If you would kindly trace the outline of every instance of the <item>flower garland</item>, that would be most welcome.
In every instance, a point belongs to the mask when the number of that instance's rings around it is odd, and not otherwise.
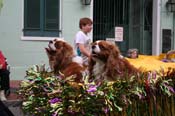
[[[149,72],[146,74],[140,74],[130,77],[126,77],[119,79],[114,82],[105,82],[97,85],[93,82],[89,83],[87,80],[88,76],[84,77],[84,83],[77,83],[73,81],[74,76],[68,77],[62,77],[56,76],[51,72],[47,71],[44,65],[43,66],[35,65],[27,70],[25,80],[22,81],[20,85],[20,89],[18,92],[23,100],[23,111],[31,115],[38,116],[59,116],[72,115],[81,116],[110,115],[120,116],[122,114],[126,116],[135,115],[143,115],[147,116],[152,115],[161,115],[167,112],[167,114],[171,113],[175,113],[174,100],[174,93],[175,95],[174,87],[174,83],[175,69],[169,69],[169,72],[165,75],[163,71],[157,72]],[[170,100],[172,104],[169,104]]]

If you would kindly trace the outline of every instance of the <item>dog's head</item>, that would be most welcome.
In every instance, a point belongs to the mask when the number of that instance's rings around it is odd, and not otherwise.
[[[60,69],[60,68],[65,66],[68,63],[72,61],[72,58],[74,54],[73,49],[68,43],[63,40],[53,39],[55,40],[50,41],[47,48],[45,48],[47,54],[49,59],[49,62],[51,69],[55,71]]]
[[[118,63],[120,58],[120,52],[117,46],[112,43],[108,42],[109,41],[100,40],[98,41],[97,41],[93,43],[92,42],[91,49],[91,57],[89,61],[89,66],[90,78],[94,78],[92,77],[95,76],[101,77],[101,75],[97,75],[93,73],[95,73],[98,71],[94,71],[94,69],[98,69],[102,70],[97,74],[104,74],[102,75],[106,77],[109,76],[109,78],[112,78],[115,74],[117,69],[114,68],[120,63]],[[101,68],[95,66],[99,66],[95,64],[100,64],[100,66]],[[103,69],[102,67],[103,65]]]
[[[101,77],[99,78],[103,77],[108,80],[115,80],[117,76],[120,77],[126,73],[130,73],[134,71],[135,69],[134,67],[130,65],[130,64],[126,59],[122,57],[119,49],[118,46],[110,42],[102,40],[98,41],[97,41],[92,44],[91,53],[91,57],[89,61],[89,66],[90,78],[97,78],[94,76]],[[96,68],[99,72],[97,74]]]
[[[106,62],[109,60],[112,60],[120,57],[120,52],[117,46],[112,43],[102,40],[101,41],[97,41],[93,43],[92,44],[92,53],[91,51],[92,56],[91,54],[92,58],[94,58],[96,60],[100,60]]]

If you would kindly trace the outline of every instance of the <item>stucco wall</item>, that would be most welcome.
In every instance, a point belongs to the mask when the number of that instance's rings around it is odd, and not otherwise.
[[[90,6],[86,6],[81,4],[80,0],[62,0],[64,1],[63,4],[63,35],[64,39],[68,41],[69,43],[73,45],[73,40],[76,33],[79,29],[79,19],[82,17],[90,17]]]
[[[23,35],[22,31],[23,27],[23,0],[4,0],[3,7],[0,14],[0,50],[2,50],[5,55],[6,56],[11,67],[11,80],[24,79],[24,77],[26,73],[25,71],[31,66],[36,64],[40,64],[44,63],[48,68],[48,60],[44,49],[47,45],[49,41],[25,41],[20,39]],[[90,15],[90,6],[83,6],[80,1],[81,0],[62,0],[62,27],[63,31],[62,35],[64,39],[73,45],[73,39],[75,34],[78,30],[78,24],[79,18],[86,16],[89,17]]]

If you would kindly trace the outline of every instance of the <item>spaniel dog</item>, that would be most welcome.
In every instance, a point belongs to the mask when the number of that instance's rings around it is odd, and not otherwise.
[[[92,50],[91,57],[89,61],[89,72],[90,80],[101,81],[105,80],[109,81],[113,81],[119,78],[126,76],[127,73],[128,75],[128,76],[132,74],[136,74],[137,70],[137,69],[128,62],[120,53],[119,48],[115,45],[113,43],[102,40],[101,41],[97,41],[93,43],[92,44]]]
[[[80,83],[83,76],[83,72],[85,69],[82,65],[82,59],[79,57],[74,55],[74,52],[72,46],[68,44],[68,43],[63,40],[60,40],[56,39],[54,40],[49,42],[48,46],[49,47],[45,48],[49,61],[49,64],[51,69],[54,73],[55,74],[60,76],[60,73],[64,75],[64,77],[67,77],[73,75],[75,76],[75,81]]]

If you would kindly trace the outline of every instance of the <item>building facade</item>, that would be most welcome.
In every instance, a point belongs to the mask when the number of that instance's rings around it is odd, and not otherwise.
[[[0,48],[6,56],[11,67],[11,80],[24,79],[26,71],[30,66],[37,64],[46,64],[48,67],[48,59],[44,48],[47,47],[48,41],[55,38],[59,38],[64,39],[73,45],[73,41],[75,34],[79,29],[78,21],[82,17],[91,17],[94,23],[92,35],[93,41],[100,40],[111,39],[115,39],[116,37],[115,31],[116,27],[122,27],[123,31],[122,41],[116,43],[124,54],[128,48],[138,48],[141,54],[150,54],[157,55],[161,53],[175,48],[174,39],[174,27],[175,23],[174,18],[175,18],[174,13],[167,10],[167,4],[168,0],[91,0],[91,5],[83,5],[81,0],[21,0],[3,0],[3,6],[0,13],[0,36],[1,40],[0,44]]]

